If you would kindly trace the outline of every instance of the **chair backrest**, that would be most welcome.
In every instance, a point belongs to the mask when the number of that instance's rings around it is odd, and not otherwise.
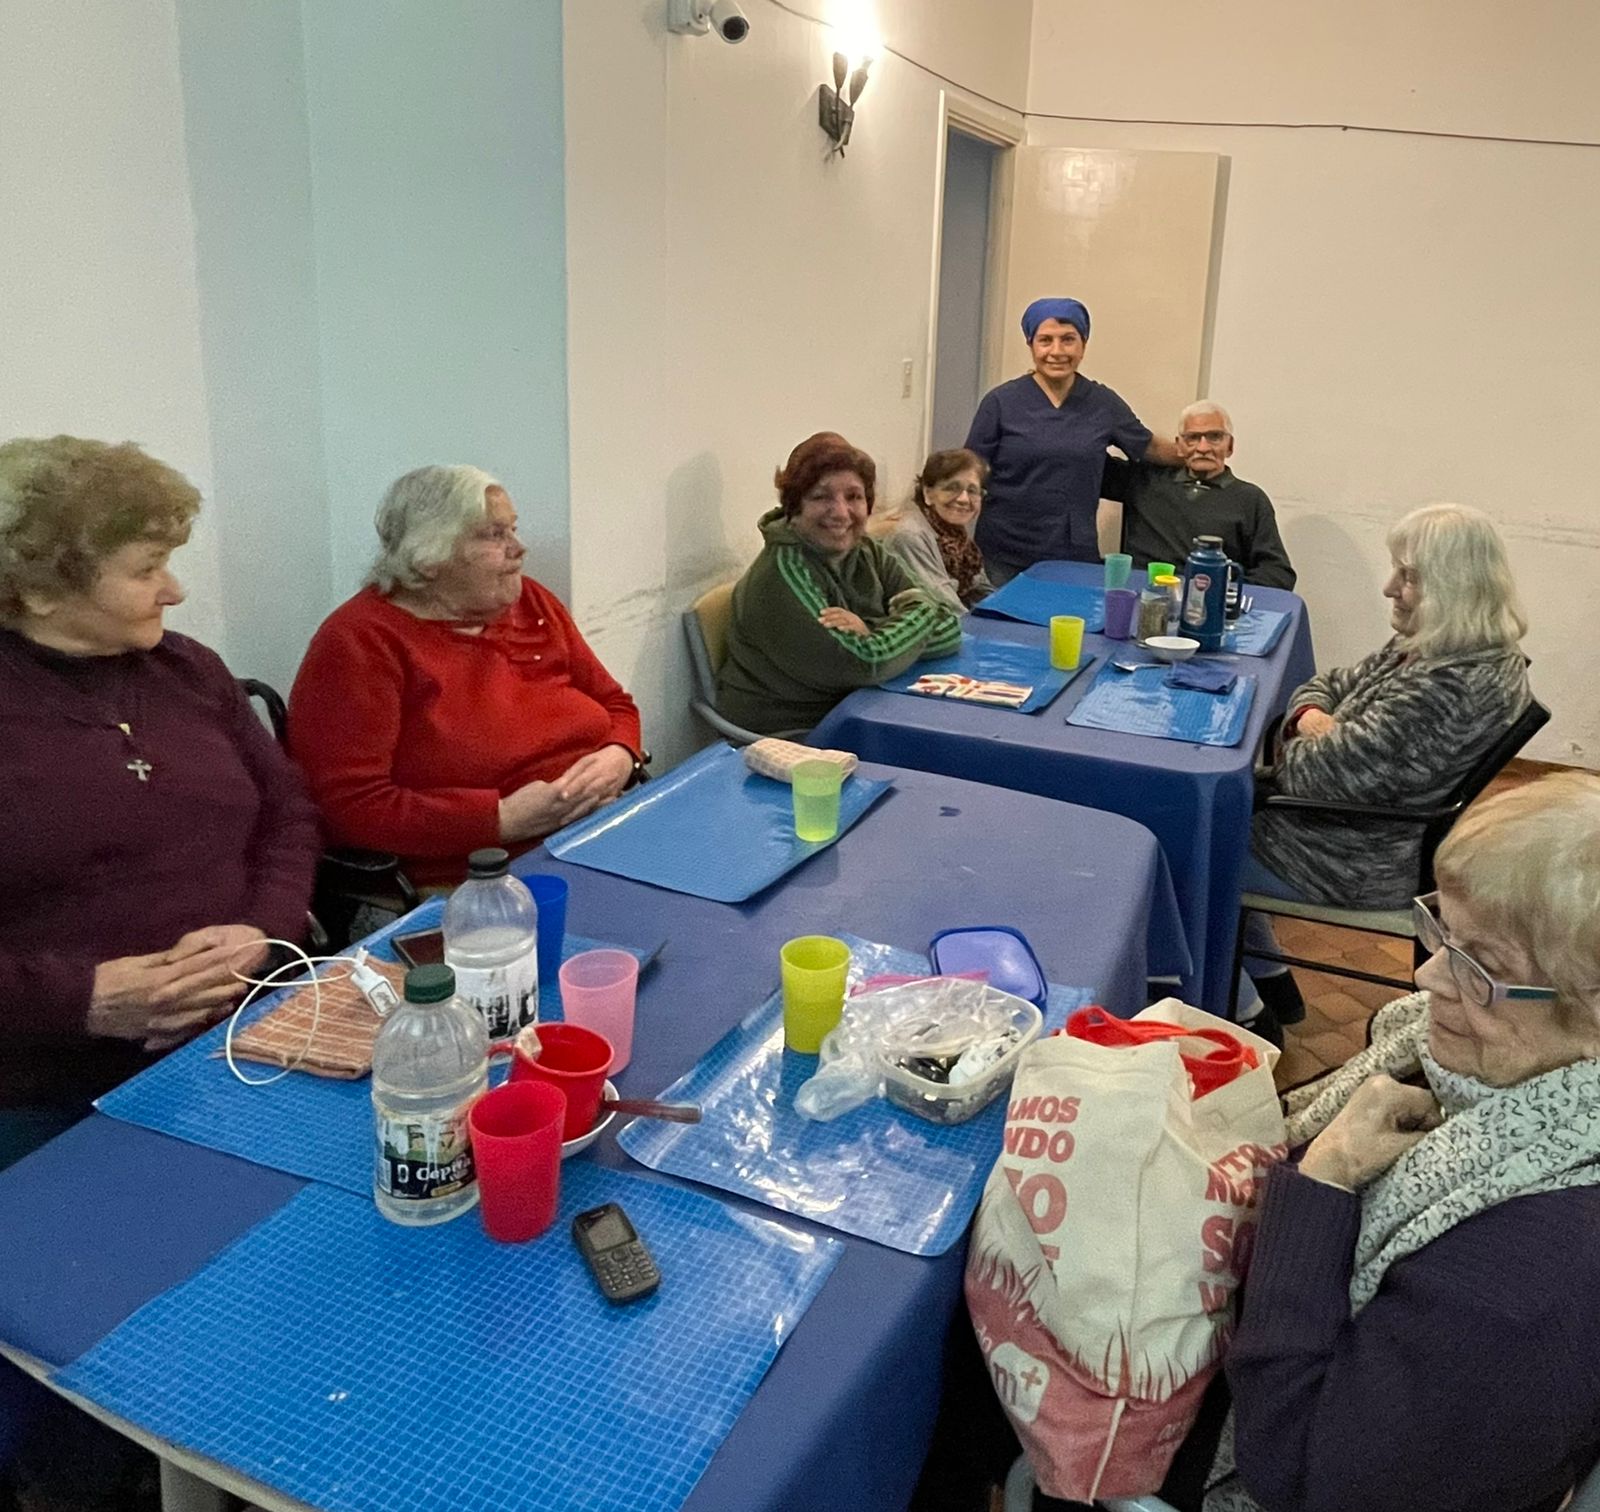
[[[715,587],[700,597],[693,605],[691,611],[697,621],[713,680],[726,658],[728,631],[732,614],[731,602],[734,586],[731,582]]]
[[[287,735],[287,710],[284,700],[272,686],[258,679],[244,678],[237,681],[248,699],[258,700],[262,704],[266,720],[279,744],[285,744]]]
[[[1434,887],[1433,861],[1434,853],[1463,809],[1482,793],[1509,762],[1550,719],[1550,710],[1535,699],[1530,699],[1528,707],[1462,779],[1447,797],[1445,805],[1452,810],[1446,817],[1431,822],[1424,831],[1421,853],[1420,890],[1425,893]]]

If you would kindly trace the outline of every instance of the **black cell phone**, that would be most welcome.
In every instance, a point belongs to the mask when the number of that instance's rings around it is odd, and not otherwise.
[[[395,952],[407,966],[416,967],[432,964],[442,964],[444,960],[444,942],[442,930],[435,929],[395,936],[391,943]]]
[[[617,1203],[607,1203],[578,1214],[572,1224],[573,1237],[604,1296],[613,1303],[627,1302],[654,1292],[661,1281],[659,1269],[622,1208]]]

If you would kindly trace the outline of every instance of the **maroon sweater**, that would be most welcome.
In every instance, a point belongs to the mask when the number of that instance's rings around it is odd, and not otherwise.
[[[1389,1269],[1375,1297],[1352,1318],[1347,1290],[1360,1214],[1358,1198],[1285,1167],[1269,1176],[1241,1323],[1225,1366],[1236,1412],[1236,1457],[1246,1487],[1269,1512],[1531,1512],[1555,1507],[1600,1451],[1600,1187],[1515,1198],[1472,1217]]]
[[[259,722],[230,673],[214,653],[185,636],[169,632],[154,650],[111,657],[69,657],[0,630],[0,902],[0,1104],[83,1102],[149,1060],[132,1043],[88,1038],[84,1027],[96,965],[104,960],[165,950],[191,929],[217,924],[250,923],[274,937],[302,938],[318,846],[315,814],[290,763]],[[149,763],[144,781],[128,763]]]

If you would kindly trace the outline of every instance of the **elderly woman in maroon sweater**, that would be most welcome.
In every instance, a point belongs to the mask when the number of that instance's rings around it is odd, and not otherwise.
[[[318,844],[314,813],[293,770],[218,657],[190,638],[164,630],[163,614],[184,597],[167,561],[189,534],[200,496],[181,475],[132,446],[59,437],[0,445],[0,789],[9,795],[0,815],[0,1165],[86,1108],[88,1100],[222,1015],[242,990],[233,970],[248,971],[266,957],[265,938],[303,936]]]

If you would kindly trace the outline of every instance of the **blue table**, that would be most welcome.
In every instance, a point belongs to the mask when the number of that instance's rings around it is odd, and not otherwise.
[[[618,1080],[625,1095],[652,1094],[689,1069],[716,1039],[776,986],[778,945],[798,933],[842,931],[920,951],[939,928],[965,923],[1012,923],[1029,935],[1051,980],[1092,989],[1119,1014],[1138,1010],[1147,973],[1182,952],[1182,934],[1166,864],[1151,834],[1119,816],[919,772],[871,770],[895,780],[895,790],[834,846],[749,903],[725,906],[529,854],[516,869],[558,872],[570,881],[570,928],[630,945],[668,940],[658,963],[641,982],[634,1060]],[[903,1507],[918,1473],[934,1420],[946,1326],[960,1302],[964,1244],[926,1260],[851,1238],[842,1260],[794,1332],[685,1505],[689,1512],[792,1512]],[[52,1367],[65,1364],[296,1194],[300,1180],[97,1115],[0,1176],[0,1344]],[[637,1171],[606,1138],[594,1158]]]
[[[1287,591],[1250,587],[1257,608],[1289,612],[1290,624],[1269,657],[1221,657],[1259,678],[1256,699],[1243,738],[1237,747],[1218,748],[1068,726],[1063,721],[1094,681],[1096,667],[1084,672],[1046,711],[1026,718],[973,705],[864,689],[849,696],[810,734],[810,744],[853,751],[867,761],[887,762],[1061,799],[1136,819],[1157,835],[1171,867],[1195,970],[1183,979],[1187,999],[1223,1016],[1230,1016],[1232,953],[1252,806],[1252,768],[1266,724],[1283,709],[1289,693],[1315,671],[1305,602]],[[1048,644],[1047,628],[973,615],[963,625],[975,635]],[[1047,563],[1031,569],[1033,576],[1085,586],[1101,582],[1101,569],[1091,564]],[[1084,654],[1099,663],[1123,643],[1088,634]]]

